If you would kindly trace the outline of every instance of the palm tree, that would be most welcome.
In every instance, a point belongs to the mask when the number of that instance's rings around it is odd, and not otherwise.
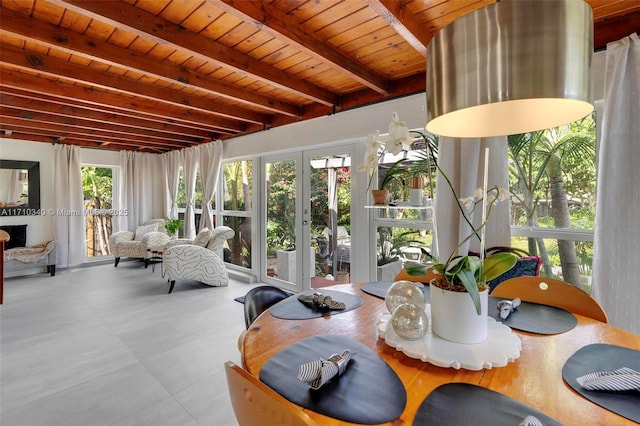
[[[556,228],[571,228],[569,208],[565,186],[563,166],[567,161],[580,162],[587,158],[595,158],[595,139],[592,119],[588,118],[576,123],[573,127],[569,125],[541,131],[509,136],[508,142],[512,163],[518,177],[517,185],[519,190],[518,198],[526,213],[527,226],[538,226],[538,221],[536,209],[544,184],[548,185],[548,191],[551,197],[551,214]],[[558,240],[558,248],[564,281],[579,286],[580,278],[575,243],[568,240]],[[542,239],[529,238],[529,253],[538,254],[544,259],[545,274],[551,276],[551,270]]]

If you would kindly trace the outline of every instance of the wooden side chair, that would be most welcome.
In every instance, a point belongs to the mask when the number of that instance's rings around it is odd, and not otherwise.
[[[600,305],[587,293],[569,283],[555,279],[538,276],[523,276],[509,279],[504,281],[495,288],[490,296],[505,298],[513,298],[518,297],[524,301],[552,306],[564,309],[570,312],[592,318],[607,323],[608,319],[606,313]]]
[[[304,412],[302,408],[290,402],[243,369],[229,361],[224,363],[230,396],[234,412],[240,426],[313,426],[317,424]]]

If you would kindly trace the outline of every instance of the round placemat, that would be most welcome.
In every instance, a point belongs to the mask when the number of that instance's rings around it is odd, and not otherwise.
[[[581,348],[568,359],[562,368],[562,377],[577,393],[596,404],[633,421],[640,423],[640,391],[591,391],[583,389],[576,381],[577,377],[596,372],[613,371],[625,367],[640,371],[640,351],[609,344],[591,344]]]
[[[510,327],[510,328],[537,334],[549,335],[563,333],[572,329],[577,325],[577,318],[571,313],[563,309],[550,306],[527,302],[522,302],[506,319],[502,319],[497,305],[499,301],[509,299],[493,297],[490,296],[488,303],[488,315],[496,320]]]
[[[263,365],[259,373],[260,380],[291,402],[321,414],[348,422],[364,424],[377,424],[391,422],[401,416],[406,404],[406,391],[400,379],[384,360],[368,347],[342,335],[322,334],[309,337],[297,342],[277,353]],[[317,390],[311,389],[308,384],[297,380],[299,366],[307,362],[314,361],[321,358],[325,360],[335,353],[342,353],[346,348],[354,354],[343,374],[332,379]]]
[[[526,416],[532,415],[540,421],[544,426],[555,426],[561,424],[541,412],[503,394],[471,384],[461,383],[450,383],[441,386],[432,391],[425,399],[419,408],[414,419],[413,426],[427,425],[434,426],[457,426],[471,423],[475,426],[511,426],[520,424]]]
[[[277,318],[291,320],[308,319],[344,313],[357,308],[362,305],[362,298],[358,296],[332,290],[319,289],[315,290],[311,289],[301,293],[295,296],[287,298],[272,306],[270,310],[272,316]],[[312,295],[315,293],[320,293],[330,296],[333,300],[344,303],[347,306],[342,310],[319,310],[312,308],[298,300],[299,295]]]

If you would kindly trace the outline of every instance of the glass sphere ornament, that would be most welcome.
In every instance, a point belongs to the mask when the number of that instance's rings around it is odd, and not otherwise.
[[[397,307],[392,314],[391,323],[393,329],[400,338],[407,340],[416,340],[422,338],[427,332],[429,324],[428,318],[426,314],[424,306],[409,303],[405,303]]]
[[[426,306],[426,297],[421,283],[402,280],[393,283],[386,292],[385,297],[385,302],[389,313],[393,314],[394,310],[399,306],[406,303],[409,303],[422,306],[423,310]]]

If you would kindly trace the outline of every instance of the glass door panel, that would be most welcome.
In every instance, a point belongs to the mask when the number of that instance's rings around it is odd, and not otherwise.
[[[264,253],[266,257],[262,264],[263,270],[261,274],[266,282],[272,281],[273,285],[299,290],[303,289],[301,271],[302,259],[298,253],[299,241],[299,229],[298,217],[299,205],[298,197],[300,192],[298,188],[299,155],[288,158],[276,159],[266,158],[263,164],[263,173],[265,185],[264,197],[265,217]]]
[[[314,264],[311,281],[312,287],[318,287],[327,283],[322,280],[314,280],[313,276],[344,283],[350,282],[351,254],[351,154],[322,150],[305,153],[305,163],[308,167],[309,182],[305,181],[305,185],[309,183],[308,192],[309,196],[310,240],[313,256],[311,260]]]

